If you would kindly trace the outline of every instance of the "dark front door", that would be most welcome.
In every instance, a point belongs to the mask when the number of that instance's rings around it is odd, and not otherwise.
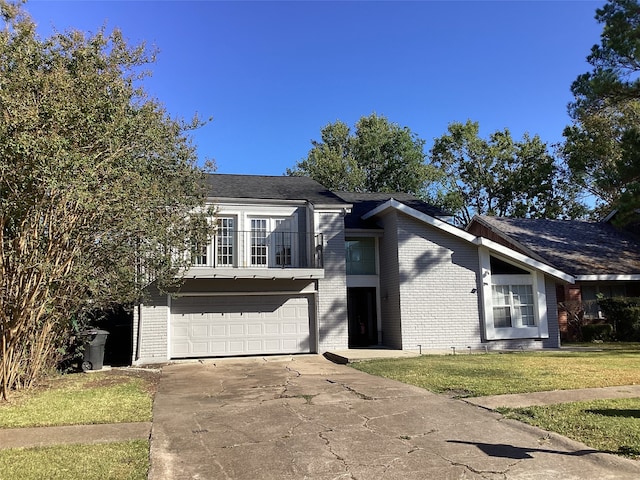
[[[376,308],[376,289],[372,287],[356,288],[348,288],[348,308],[349,330],[349,348],[364,347],[378,344]]]

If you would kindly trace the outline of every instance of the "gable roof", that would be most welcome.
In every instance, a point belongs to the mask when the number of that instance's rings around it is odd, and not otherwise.
[[[345,201],[353,205],[351,212],[345,216],[345,228],[350,229],[366,229],[377,228],[374,220],[369,218],[363,219],[364,215],[392,199],[393,199],[415,210],[435,218],[449,215],[439,208],[425,202],[410,194],[404,193],[371,193],[349,192],[336,192],[337,195]]]
[[[508,245],[534,257],[541,257],[545,262],[573,275],[579,280],[611,280],[640,279],[640,240],[636,237],[616,229],[608,223],[571,220],[520,219],[484,216],[476,216],[472,221],[488,227]]]
[[[224,174],[206,174],[206,182],[209,194],[213,198],[278,200],[291,201],[307,201],[317,206],[340,207],[350,208],[349,204],[311,178],[299,176],[271,176]]]
[[[418,221],[431,226],[446,233],[477,246],[485,248],[490,252],[501,255],[533,268],[566,282],[574,283],[575,279],[570,275],[562,271],[547,263],[540,261],[512,248],[483,237],[474,235],[466,231],[427,214],[416,210],[411,207],[392,198],[362,216],[366,220],[381,214],[386,211],[393,210],[400,212]]]

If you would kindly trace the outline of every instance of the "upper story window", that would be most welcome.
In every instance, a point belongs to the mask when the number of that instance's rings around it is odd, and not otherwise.
[[[208,247],[207,243],[199,242],[197,240],[193,240],[191,250],[191,260],[194,265],[200,266],[207,265],[208,259]]]
[[[191,218],[191,230],[192,234],[191,239],[191,262],[195,265],[200,265],[198,266],[207,265],[209,258],[209,248],[210,238],[208,232],[208,223],[206,218],[198,216]]]
[[[252,266],[266,266],[268,259],[267,236],[267,225],[268,219],[251,219],[251,230],[250,234],[251,250],[251,256],[250,261]]]
[[[348,238],[345,243],[346,247],[346,271],[347,275],[376,275],[376,263],[375,246],[376,242],[375,238]]]
[[[217,218],[217,226],[215,238],[216,266],[233,266],[235,263],[235,219],[232,217]]]
[[[291,218],[254,218],[250,220],[251,229],[249,233],[250,255],[250,266],[277,267],[290,267],[294,266],[295,253],[298,246],[298,233],[296,232]]]

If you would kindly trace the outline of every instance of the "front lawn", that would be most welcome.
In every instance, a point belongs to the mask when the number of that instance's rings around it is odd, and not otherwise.
[[[0,404],[0,428],[112,423],[151,421],[153,393],[157,379],[157,373],[153,372],[111,370],[113,371],[64,375],[51,378],[44,384],[32,390],[14,394],[10,403]]]
[[[433,355],[402,359],[385,359],[368,361],[351,364],[353,368],[372,374],[394,379],[439,393],[449,393],[456,396],[477,396],[597,387],[640,384],[640,347],[636,344],[626,345],[616,344],[611,347],[601,344],[602,351],[576,352],[571,351],[495,353],[483,354]]]
[[[64,375],[52,377],[34,389],[14,393],[10,403],[0,403],[0,428],[9,428],[151,421],[153,397],[159,376],[158,372],[139,370],[111,370],[111,371]],[[34,448],[0,449],[0,480],[38,480],[42,479],[79,480],[146,480],[149,463],[149,440],[140,440],[92,445],[58,445]]]
[[[588,445],[601,451],[612,453],[636,459],[640,458],[640,398],[603,400],[521,408],[514,409],[498,408],[499,412],[506,416],[541,428],[545,430],[552,431]]]
[[[66,445],[21,449],[0,450],[0,480],[143,480],[147,479],[149,442],[145,440],[134,441],[92,445]]]

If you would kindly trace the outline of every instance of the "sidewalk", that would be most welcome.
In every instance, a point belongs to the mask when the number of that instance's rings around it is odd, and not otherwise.
[[[620,386],[571,390],[564,390],[540,392],[521,394],[511,394],[480,397],[462,398],[465,402],[493,410],[499,407],[518,408],[532,406],[547,405],[583,401],[607,399],[630,398],[640,397],[640,385],[631,385],[629,386]]]
[[[152,422],[140,422],[138,423],[129,423],[44,427],[0,429],[0,449],[38,447],[65,444],[89,444],[126,441],[140,439],[149,440]]]

